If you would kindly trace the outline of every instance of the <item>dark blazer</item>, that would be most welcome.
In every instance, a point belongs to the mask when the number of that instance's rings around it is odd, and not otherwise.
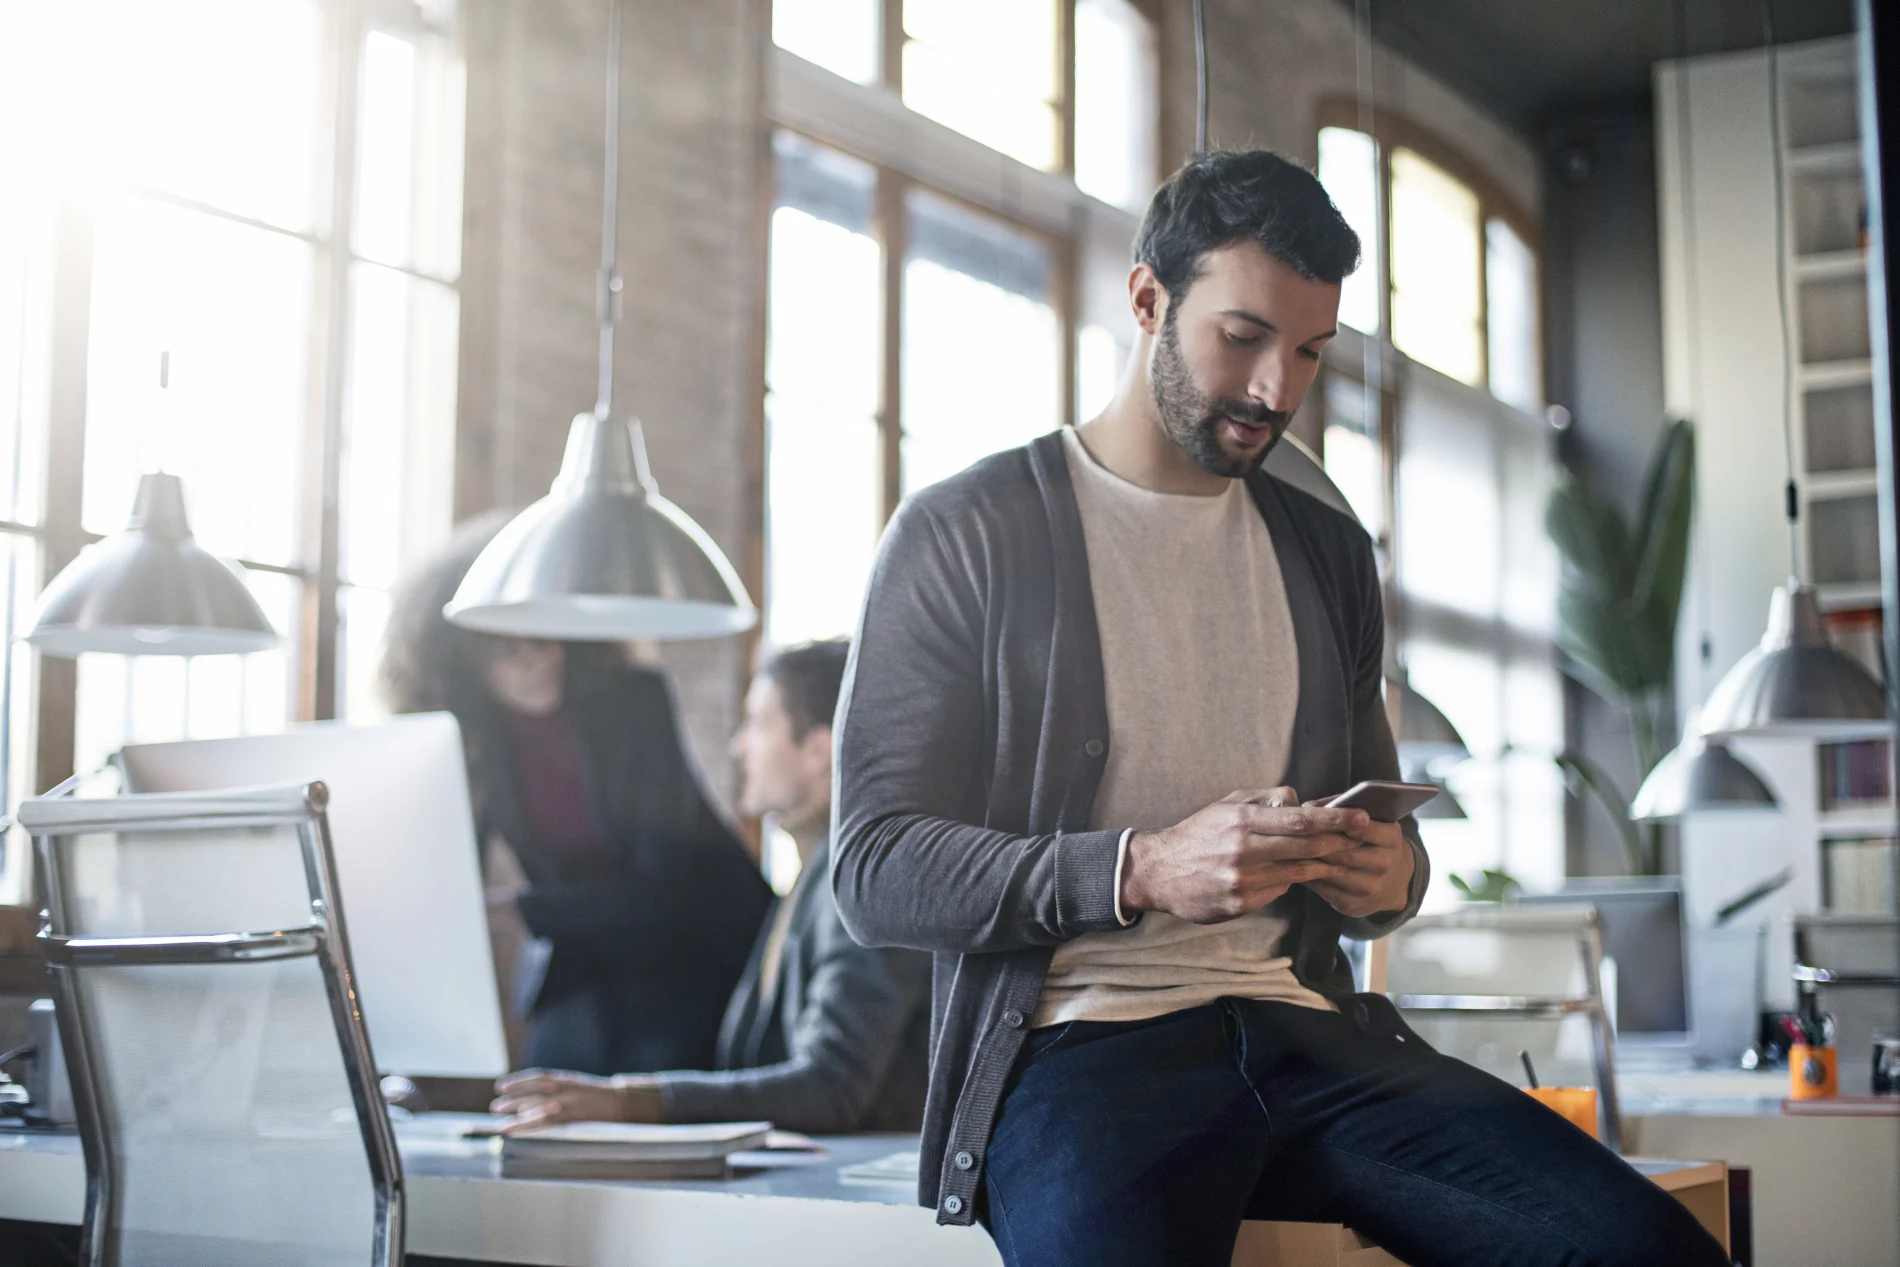
[[[930,956],[906,949],[869,949],[854,942],[839,920],[830,887],[828,850],[821,848],[810,860],[797,888],[782,901],[794,902],[775,985],[769,996],[761,988],[761,968],[776,910],[763,923],[744,975],[729,1001],[719,1039],[715,1072],[668,1072],[659,1087],[667,1121],[769,1120],[786,1129],[822,1134],[861,1131],[916,1131],[922,1119],[928,1053]]]
[[[505,726],[482,727],[483,741],[470,750],[479,828],[500,833],[515,852],[531,885],[517,904],[530,932],[552,944],[542,980],[528,989],[537,1016],[580,995],[593,995],[589,1012],[601,1026],[600,1052],[589,1072],[610,1073],[710,1065],[721,1018],[772,895],[752,858],[713,808],[683,747],[670,690],[661,674],[629,665],[570,676],[563,711],[580,744],[591,811],[616,862],[611,874],[586,880],[563,875],[536,841],[521,803],[512,740]]]
[[[1060,435],[1051,434],[927,488],[901,505],[881,542],[839,706],[833,875],[839,915],[859,941],[935,951],[932,1057],[920,1170],[919,1200],[952,1224],[972,1221],[990,1129],[1055,947],[1083,933],[1115,931],[1114,874],[1120,829],[1090,830],[1091,810],[1109,752],[1103,669],[1083,531]],[[1381,697],[1383,617],[1370,541],[1355,521],[1263,471],[1247,481],[1276,549],[1298,642],[1299,694],[1286,781],[1306,799],[1335,794],[1360,779],[1396,779],[1400,772]],[[1408,817],[1417,864],[1406,910],[1373,920],[1348,920],[1302,885],[1269,908],[1288,918],[1293,969],[1302,983],[1337,1000],[1353,989],[1338,938],[1380,936],[1417,910],[1430,870]],[[1192,613],[1182,613],[1182,637],[1193,637]]]

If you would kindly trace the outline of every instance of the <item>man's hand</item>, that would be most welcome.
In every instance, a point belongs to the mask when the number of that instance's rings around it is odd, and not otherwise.
[[[1354,919],[1403,909],[1407,905],[1410,884],[1417,864],[1410,842],[1404,837],[1399,824],[1374,821],[1364,829],[1362,843],[1354,849],[1333,856],[1332,861],[1344,864],[1342,873],[1309,881],[1308,886],[1341,914]]]
[[[1236,792],[1165,830],[1132,834],[1124,861],[1120,896],[1123,913],[1159,910],[1196,923],[1209,924],[1235,919],[1268,905],[1294,884],[1349,880],[1345,856],[1360,849],[1370,824],[1364,811],[1300,805],[1294,789],[1282,787],[1265,791]]]
[[[490,1113],[512,1117],[502,1128],[504,1135],[569,1121],[634,1121],[626,1101],[611,1079],[573,1072],[530,1069],[505,1076],[496,1082],[497,1098],[491,1103]]]

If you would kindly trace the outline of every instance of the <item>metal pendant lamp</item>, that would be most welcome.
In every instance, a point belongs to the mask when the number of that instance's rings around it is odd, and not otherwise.
[[[1883,687],[1859,662],[1832,646],[1813,588],[1791,578],[1787,586],[1773,591],[1767,629],[1760,644],[1736,663],[1716,686],[1703,711],[1705,733],[1713,735],[1784,735],[1837,741],[1887,736],[1891,732]]]
[[[1413,812],[1414,819],[1464,820],[1468,816],[1443,777],[1432,773],[1430,760],[1408,759],[1401,749],[1400,763],[1402,779],[1407,782],[1432,784],[1439,789],[1439,795]]]
[[[255,652],[276,645],[278,636],[237,569],[198,546],[188,525],[182,481],[175,475],[161,472],[142,475],[131,517],[125,530],[88,546],[43,589],[24,640],[48,655],[70,659],[87,652],[133,655],[196,656]]]
[[[613,0],[609,20],[602,260],[599,281],[599,393],[594,410],[574,417],[561,470],[549,493],[510,521],[476,559],[443,614],[456,625],[491,634],[574,641],[705,638],[741,632],[755,625],[758,615],[736,572],[712,539],[683,511],[660,496],[647,465],[639,422],[612,417],[614,323],[621,285],[615,264],[620,95],[621,0]]]
[[[1408,676],[1401,668],[1392,683],[1398,693],[1399,727],[1396,739],[1402,754],[1420,761],[1423,765],[1434,766],[1453,760],[1462,760],[1471,756],[1468,747],[1460,734],[1439,708],[1410,685]]]
[[[1730,748],[1726,738],[1705,734],[1692,720],[1684,741],[1664,756],[1648,774],[1630,804],[1630,818],[1637,821],[1670,821],[1688,814],[1746,814],[1778,811],[1778,802],[1761,776]]]

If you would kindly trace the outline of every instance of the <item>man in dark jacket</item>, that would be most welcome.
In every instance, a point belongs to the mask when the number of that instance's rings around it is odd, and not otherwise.
[[[867,949],[853,942],[838,919],[829,884],[828,836],[831,804],[832,726],[849,644],[838,639],[789,649],[773,657],[753,684],[732,753],[743,774],[742,806],[749,815],[771,814],[797,845],[802,865],[796,884],[763,920],[748,964],[726,1008],[713,1071],[680,1070],[608,1078],[532,1069],[501,1080],[493,1111],[517,1116],[516,1130],[566,1120],[681,1122],[764,1119],[786,1128],[817,1133],[916,1129],[922,1114],[927,1056],[929,959],[912,951]]]
[[[931,1073],[918,1194],[947,1223],[984,1220],[1009,1264],[1227,1264],[1243,1217],[1349,1223],[1416,1267],[1516,1262],[1716,1265],[1724,1255],[1680,1205],[1585,1135],[1513,1088],[1428,1049],[1382,997],[1354,994],[1338,939],[1379,937],[1416,912],[1429,871],[1414,828],[1315,803],[1363,779],[1397,779],[1395,747],[1381,705],[1383,614],[1370,541],[1351,519],[1262,471],[1335,334],[1340,279],[1355,267],[1359,243],[1312,176],[1271,153],[1199,155],[1156,193],[1140,233],[1129,294],[1139,338],[1115,399],[1097,420],[993,457],[910,498],[881,544],[840,709],[834,887],[843,921],[863,942],[936,951]]]

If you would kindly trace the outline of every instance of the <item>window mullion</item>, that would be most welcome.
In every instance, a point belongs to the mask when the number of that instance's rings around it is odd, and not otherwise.
[[[876,229],[882,252],[883,274],[881,336],[882,365],[878,417],[883,459],[880,523],[888,521],[902,496],[902,418],[904,277],[908,243],[904,178],[888,168],[878,168],[875,209]],[[901,5],[901,0],[891,0],[892,5]]]
[[[1076,75],[1075,56],[1076,0],[1043,0],[1058,4],[1057,52],[1060,101],[1059,106],[1058,171],[1073,176],[1075,172],[1076,132]]]
[[[350,268],[361,46],[365,25],[361,3],[339,4],[331,24],[327,101],[331,114],[330,140],[319,187],[327,190],[326,235],[318,250],[314,297],[312,376],[314,398],[306,432],[302,546],[306,566],[314,559],[313,578],[303,591],[296,715],[301,719],[328,719],[337,716],[339,681],[338,666],[342,420],[347,368]]]
[[[902,97],[902,57],[905,41],[903,18],[903,0],[882,0],[880,11],[880,51],[879,84]]]
[[[42,584],[74,559],[86,542],[82,522],[91,299],[96,209],[95,193],[76,181],[61,180],[55,233],[50,360],[47,415]],[[73,773],[75,761],[77,660],[39,655],[35,785],[39,788],[53,787]]]

